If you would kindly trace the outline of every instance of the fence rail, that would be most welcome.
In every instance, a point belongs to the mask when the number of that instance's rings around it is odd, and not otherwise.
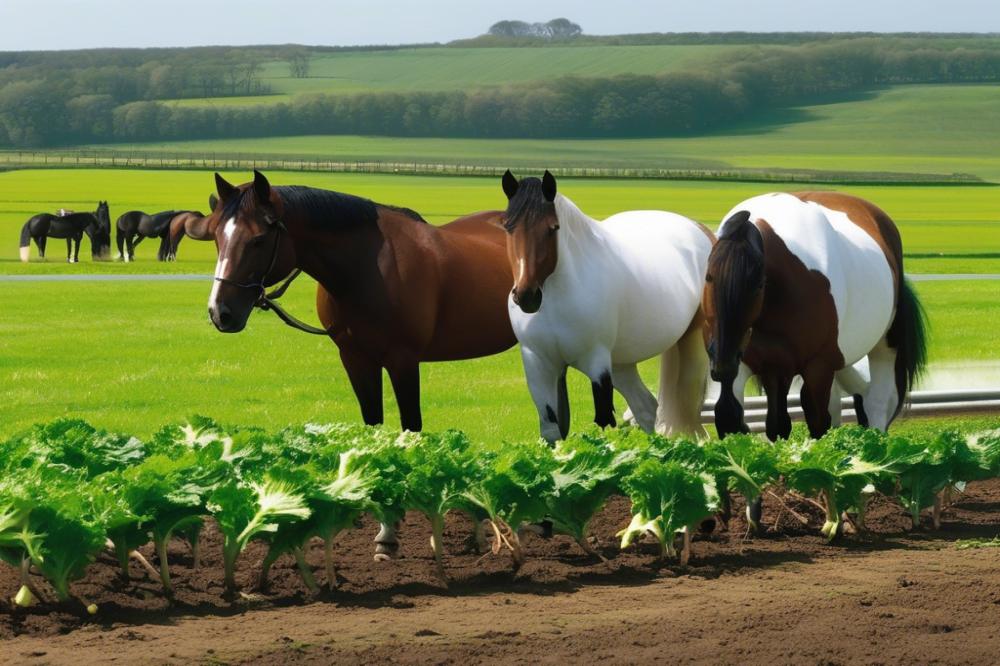
[[[125,168],[203,170],[246,170],[260,169],[292,171],[384,174],[460,176],[499,176],[508,168],[523,172],[537,171],[538,165],[459,163],[363,160],[353,161],[321,160],[306,156],[252,155],[237,153],[216,153],[146,152],[99,150],[73,151],[0,151],[0,168]],[[734,169],[615,167],[582,167],[553,165],[549,169],[558,177],[737,181],[757,182],[853,184],[992,185],[971,174],[931,174],[892,172],[863,172],[796,169]]]
[[[977,389],[971,390],[936,391],[916,391],[911,393],[901,415],[906,416],[931,416],[992,413],[1000,414],[1000,389]],[[765,397],[749,397],[744,400],[744,418],[753,432],[764,432],[767,411]],[[793,421],[801,421],[804,417],[799,395],[788,395],[788,412]],[[843,423],[856,423],[857,420],[852,398],[844,398],[841,403]],[[714,401],[705,401],[702,407],[701,418],[703,423],[710,424],[714,422]]]

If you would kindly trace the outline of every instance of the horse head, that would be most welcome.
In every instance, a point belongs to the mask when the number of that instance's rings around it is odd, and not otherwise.
[[[702,299],[702,307],[705,314],[703,334],[710,361],[711,375],[713,380],[731,384],[737,375],[743,354],[750,342],[754,323],[760,315],[763,306],[765,281],[764,244],[760,232],[750,220],[750,212],[740,210],[723,223],[721,236],[710,253],[706,278]]]
[[[110,256],[111,248],[111,225],[108,201],[100,201],[93,215],[97,220],[96,225],[92,225],[89,233],[92,245],[92,256],[96,259],[106,259]]]
[[[507,254],[514,277],[514,284],[511,292],[513,301],[526,313],[534,313],[540,309],[542,300],[542,288],[545,281],[555,270],[558,258],[557,235],[560,226],[554,203],[557,191],[555,178],[546,170],[542,179],[526,177],[519,182],[508,169],[502,179],[503,190],[508,199],[508,206],[504,215],[504,226],[507,232]]]
[[[216,172],[215,177],[219,200],[215,214],[220,214],[220,221],[215,230],[218,258],[215,274],[215,281],[208,303],[209,316],[220,332],[239,332],[244,328],[251,311],[266,289],[288,275],[295,267],[295,253],[282,219],[283,210],[280,196],[271,187],[264,175],[255,170],[253,182],[234,187]]]

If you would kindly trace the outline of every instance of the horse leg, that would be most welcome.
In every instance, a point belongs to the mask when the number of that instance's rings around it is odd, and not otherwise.
[[[675,346],[673,353],[669,350],[661,356],[661,376],[658,394],[657,431],[675,435],[693,435],[699,438],[707,438],[708,434],[701,422],[701,414],[706,391],[709,361],[701,334],[701,318],[700,313],[692,322],[688,329]]]
[[[381,365],[364,355],[348,351],[341,348],[340,352],[341,360],[360,406],[363,421],[367,425],[379,425],[383,423],[383,405]]]
[[[560,399],[560,384],[566,372],[566,365],[552,361],[526,346],[522,346],[521,351],[525,374],[531,396],[538,412],[541,436],[551,444],[563,437],[558,412]]]
[[[616,426],[615,412],[613,403],[614,391],[614,386],[611,375],[611,362],[610,353],[605,350],[599,350],[591,359],[581,367],[585,374],[591,379],[595,409],[594,421],[597,426],[603,428]]]
[[[67,252],[67,262],[72,264],[72,238],[68,237],[66,238]]]
[[[558,395],[558,399],[557,416],[561,438],[565,438],[568,435],[570,427],[570,408],[568,396],[567,381],[567,369],[564,369],[560,376],[557,389]]]
[[[769,440],[773,442],[779,439],[788,439],[792,429],[792,423],[788,412],[787,395],[791,385],[791,377],[774,374],[770,374],[761,378],[767,401],[766,433]]]
[[[127,253],[125,257],[125,261],[126,263],[134,261],[134,249],[135,245],[133,241],[133,237],[130,233],[125,238]]]
[[[403,363],[390,365],[387,369],[399,409],[402,429],[419,433],[422,429],[422,421],[420,405],[420,388],[419,365],[416,361],[408,361]]]
[[[73,263],[79,263],[79,251],[82,240],[82,234],[74,239],[74,254]]]
[[[45,258],[45,251],[47,243],[47,236],[43,236],[35,238],[36,245],[38,249],[40,258],[43,259]]]
[[[612,366],[612,377],[613,385],[624,397],[638,426],[647,432],[652,432],[655,425],[658,403],[640,377],[635,364]]]
[[[827,363],[814,361],[807,366],[802,374],[803,384],[800,395],[805,418],[811,437],[817,439],[821,437],[829,430],[832,420],[829,410],[829,404],[834,376],[834,372]]]
[[[853,397],[855,414],[858,424],[864,427],[869,427],[869,421],[867,417],[864,401],[864,397],[870,386],[870,382],[868,378],[868,361],[867,357],[857,364],[843,368],[836,373],[836,383],[841,391]]]
[[[869,426],[885,432],[897,414],[897,409],[905,396],[901,395],[896,384],[895,370],[897,351],[889,346],[884,336],[868,354],[871,380],[867,391],[863,397],[863,411],[867,417]]]
[[[116,242],[118,253],[117,260],[125,260],[124,249],[124,237],[121,230],[116,230]]]

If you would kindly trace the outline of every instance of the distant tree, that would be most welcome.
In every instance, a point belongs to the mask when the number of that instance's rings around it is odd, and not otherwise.
[[[300,79],[308,77],[310,66],[310,57],[309,52],[303,49],[292,52],[289,57],[289,70],[291,77]]]
[[[533,25],[523,21],[511,20],[504,20],[493,24],[489,29],[488,34],[500,37],[521,37],[532,36]]]
[[[575,37],[581,35],[583,31],[580,25],[573,22],[565,18],[556,18],[546,23],[549,38],[557,39],[566,39]]]

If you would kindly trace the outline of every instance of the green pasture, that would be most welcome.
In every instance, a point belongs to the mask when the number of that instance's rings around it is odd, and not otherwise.
[[[988,181],[1000,181],[1000,85],[913,85],[892,87],[846,101],[803,106],[718,133],[692,137],[628,139],[561,140],[459,139],[337,136],[298,136],[111,145],[104,148],[133,149],[146,153],[169,151],[211,156],[229,154],[287,156],[340,161],[387,161],[503,165],[533,167],[569,166],[722,169],[737,167],[760,169],[808,169],[861,172],[950,173],[973,174]],[[533,55],[533,48],[521,51]]]
[[[157,241],[148,239],[137,249],[137,264],[91,263],[88,240],[81,249],[81,264],[65,265],[65,243],[51,239],[46,262],[35,261],[36,248],[31,249],[32,262],[24,265],[17,260],[19,232],[24,222],[34,213],[66,207],[78,210],[94,210],[98,199],[108,199],[113,220],[127,210],[204,209],[215,184],[210,171],[82,170],[27,170],[0,172],[0,273],[101,272],[157,272],[212,273],[215,254],[214,244],[183,240],[177,263],[163,264],[155,261]],[[937,186],[866,186],[841,188],[875,202],[891,214],[902,231],[905,252],[922,256],[906,260],[910,272],[1000,272],[1000,189],[989,187]],[[648,208],[674,210],[715,228],[723,215],[740,200],[768,191],[803,189],[795,184],[775,184],[645,180],[560,179],[560,190],[598,219],[623,210]],[[473,211],[506,206],[498,179],[291,172],[269,172],[273,184],[304,184],[347,192],[418,210],[431,222],[442,223]],[[234,182],[246,181],[250,173],[225,173]]]
[[[700,64],[736,47],[724,45],[554,46],[532,48],[501,47],[495,48],[426,48],[373,51],[348,51],[318,54],[311,57],[309,75],[305,78],[292,78],[287,61],[264,62],[261,80],[276,94],[434,91],[469,89],[534,82],[571,75],[583,77],[606,77],[624,74],[656,74]],[[247,98],[223,98],[199,101],[216,104],[242,104]],[[189,99],[184,104],[198,104]],[[256,98],[265,102],[269,98]]]
[[[146,435],[163,423],[198,412],[235,423],[278,427],[291,423],[359,419],[358,410],[332,341],[291,330],[268,313],[254,313],[244,333],[226,335],[217,332],[208,321],[206,307],[211,281],[194,282],[113,282],[5,283],[0,290],[0,416],[0,437],[36,422],[63,416],[82,417],[99,426]],[[422,391],[426,428],[460,427],[476,437],[532,437],[537,431],[536,417],[523,377],[519,354],[513,349],[497,356],[463,362],[424,365]],[[918,283],[933,329],[930,355],[933,362],[999,360],[994,327],[986,323],[1000,321],[997,283],[971,282]],[[593,415],[589,382],[572,372],[570,387],[575,425],[585,424]],[[314,285],[305,277],[286,296],[287,306],[298,315],[314,322]],[[399,420],[386,382],[386,414],[389,424]],[[655,385],[656,362],[642,366],[647,384]]]

